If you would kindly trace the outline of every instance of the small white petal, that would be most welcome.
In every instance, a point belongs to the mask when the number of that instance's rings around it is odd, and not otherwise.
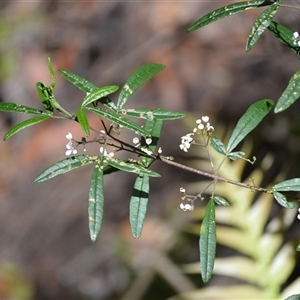
[[[182,187],[180,187],[180,191],[181,193],[185,193],[186,190]]]
[[[208,122],[209,121],[209,117],[207,116],[203,116],[202,118],[203,122]]]
[[[146,144],[149,145],[152,143],[152,139],[151,138],[147,138],[146,140]]]
[[[163,148],[159,147],[158,152],[160,155],[162,153],[162,149]]]
[[[68,143],[66,146],[67,149],[72,149],[72,143]]]
[[[139,142],[139,138],[135,137],[134,139],[133,137],[133,142],[134,144],[138,144]]]
[[[198,129],[203,130],[204,129],[204,125],[203,124],[199,124],[198,127]]]
[[[67,156],[71,155],[72,151],[71,149],[70,149],[66,151],[65,154]]]
[[[299,37],[299,33],[298,32],[294,32],[293,35],[294,38],[298,38]]]
[[[185,206],[182,202],[180,205],[180,208],[183,210],[185,210]]]
[[[72,153],[74,154],[77,154],[77,150],[75,149],[74,148]]]
[[[196,122],[198,124],[200,124],[202,122],[201,119],[197,119]]]
[[[68,134],[66,136],[67,139],[70,140],[71,140],[73,136],[72,135],[69,131]]]
[[[103,147],[100,147],[99,151],[100,149],[100,153],[103,153],[104,149]]]
[[[110,152],[108,155],[108,156],[113,157],[114,156],[114,152]]]
[[[300,214],[298,214],[297,217],[300,221]]]

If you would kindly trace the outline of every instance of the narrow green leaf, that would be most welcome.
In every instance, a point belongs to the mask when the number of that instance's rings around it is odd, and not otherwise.
[[[151,63],[143,65],[135,70],[127,79],[123,87],[120,92],[117,103],[117,109],[121,109],[131,95],[142,85],[150,79],[159,72],[163,70],[165,67],[164,65]]]
[[[149,194],[149,176],[137,176],[134,186],[134,188],[130,202],[130,211],[129,215],[132,235],[133,234],[134,238],[139,238],[141,234],[147,209],[148,198]]]
[[[227,146],[227,152],[228,154],[250,133],[263,119],[270,111],[274,104],[273,100],[268,99],[264,99],[257,102],[253,104],[249,107],[245,113],[239,120],[235,128],[234,129]]]
[[[49,114],[38,109],[22,105],[14,103],[8,102],[0,102],[0,111],[8,112],[12,112],[28,114],[47,115]]]
[[[228,5],[217,9],[212,12],[209,13],[199,19],[189,26],[188,30],[186,31],[190,32],[194,31],[211,23],[221,19],[246,10],[250,9],[254,9],[258,7],[263,6],[264,2],[268,2],[264,0],[253,0],[255,1],[250,1],[240,2]]]
[[[4,141],[6,140],[18,132],[30,126],[37,124],[50,118],[50,116],[40,116],[22,122],[16,125],[8,131],[5,135],[3,139]]]
[[[283,299],[286,300],[300,300],[300,294],[296,294],[289,296],[290,297]]]
[[[214,150],[215,149],[218,152],[224,155],[226,155],[226,150],[224,145],[217,137],[213,136],[212,136],[210,140],[210,144]]]
[[[54,108],[52,105],[50,100],[48,99],[52,96],[53,88],[48,86],[41,82],[38,82],[36,85],[37,91],[41,101],[45,109],[48,113],[50,115],[52,115],[54,110]]]
[[[292,178],[294,179],[287,180],[279,183],[275,185],[274,185],[272,189],[275,191],[300,191],[300,178]]]
[[[77,156],[69,157],[56,163],[45,170],[39,175],[38,175],[34,181],[35,183],[39,183],[53,178],[59,175],[61,175],[71,171],[80,167],[94,163],[98,158],[98,156],[80,155]]]
[[[150,151],[155,152],[156,150],[159,138],[160,138],[163,121],[154,119],[155,120],[147,120],[144,127],[145,130],[150,133],[150,137],[152,141],[150,145],[146,145],[145,139],[142,139],[141,146],[142,147],[147,147]],[[144,156],[142,156],[141,159],[143,165],[147,167],[150,165],[153,160],[152,158]]]
[[[92,92],[88,93],[86,97],[83,100],[82,106],[86,106],[91,103],[100,99],[104,97],[106,97],[105,99],[109,99],[106,96],[115,92],[119,89],[119,87],[115,85],[111,85],[113,86],[105,86],[94,89]],[[114,105],[111,101],[110,105]]]
[[[161,120],[173,120],[177,119],[182,118],[186,115],[185,114],[180,112],[167,111],[160,108],[159,108],[152,110],[140,108],[136,108],[138,109],[126,109],[128,110],[122,109],[122,113],[132,117],[141,118],[148,120],[158,119]]]
[[[295,41],[294,37],[293,36],[293,31],[286,27],[273,21],[271,21],[268,27],[268,28],[280,42],[289,47],[294,53],[298,54],[300,50],[300,47],[294,43]]]
[[[222,197],[218,196],[214,196],[213,199],[216,204],[222,206],[229,206],[230,204],[227,200]]]
[[[300,70],[298,70],[291,78],[287,87],[281,96],[276,104],[274,111],[276,113],[282,112],[283,111],[292,105],[295,101],[299,99],[300,95]]]
[[[236,151],[238,152],[232,152],[228,154],[228,157],[232,160],[234,161],[239,158],[243,158],[245,154],[245,153],[241,151]]]
[[[50,57],[48,57],[47,60],[47,64],[49,72],[52,78],[52,82],[51,85],[53,88],[53,90],[56,84],[56,77],[51,61]]]
[[[104,118],[105,118],[118,125],[122,127],[124,127],[132,131],[140,133],[143,136],[150,136],[150,135],[147,131],[137,124],[131,120],[121,116],[120,114],[115,112],[102,109],[93,107],[86,107],[86,109],[95,113],[99,115]]]
[[[215,204],[213,199],[210,199],[206,207],[203,221],[201,227],[199,244],[200,248],[201,275],[203,282],[206,283],[209,281],[212,275],[214,266],[216,250],[216,233],[215,210]]]
[[[137,174],[144,175],[152,177],[160,177],[160,174],[157,173],[153,171],[149,170],[142,166],[136,163],[125,162],[125,161],[115,158],[106,157],[106,162],[111,166],[123,171]]]
[[[273,192],[274,197],[278,203],[282,206],[286,208],[291,209],[295,208],[295,203],[291,202],[288,202],[286,197],[282,194],[276,191]]]
[[[275,15],[279,7],[279,5],[277,4],[273,4],[262,13],[255,21],[250,31],[247,42],[246,47],[246,52],[250,51],[259,39],[263,33],[267,28]]]
[[[88,119],[85,112],[85,107],[80,107],[77,111],[77,117],[79,124],[80,124],[83,131],[86,136],[89,136],[90,134],[90,127],[88,121]]]
[[[90,93],[94,91],[94,90],[98,87],[84,78],[74,73],[63,70],[59,70],[62,76],[74,85],[81,90],[86,93]]]
[[[103,162],[104,158],[102,157],[96,164],[92,174],[89,193],[88,207],[89,227],[90,237],[92,242],[95,242],[101,228],[103,216],[104,202],[104,191],[103,168]]]

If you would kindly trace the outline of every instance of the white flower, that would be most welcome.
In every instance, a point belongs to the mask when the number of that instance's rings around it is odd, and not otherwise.
[[[193,142],[193,137],[191,137],[195,134],[194,133],[191,133],[187,134],[185,136],[181,137],[181,144],[179,145],[180,149],[186,152],[188,152],[189,147],[190,148],[192,140]]]
[[[102,147],[100,147],[100,153],[104,154],[103,155],[103,156],[108,157],[108,156],[112,158],[114,156],[114,152],[112,152],[108,153],[107,150]]]
[[[202,116],[202,121],[206,123],[209,121],[209,117],[207,116]]]
[[[77,146],[73,141],[73,137],[71,133],[69,131],[67,135],[66,136],[66,137],[68,140],[69,141],[66,146],[67,150],[66,149],[65,155],[68,156],[72,154],[77,154],[77,150],[75,148]],[[75,144],[75,147],[74,146]]]
[[[203,130],[204,129],[204,125],[200,123],[198,126],[198,129]]]
[[[152,139],[151,138],[147,138],[146,140],[146,144],[149,145],[152,143]]]
[[[158,149],[158,153],[161,154],[162,152],[162,148],[160,146]]]
[[[140,143],[139,142],[139,138],[138,137],[134,137],[133,139],[133,143],[136,144]]]
[[[293,34],[293,38],[296,39],[299,37],[299,33],[298,32],[294,32]]]
[[[185,211],[187,210],[192,211],[193,211],[194,207],[194,206],[189,204],[185,204],[181,203],[180,206],[181,209]]]
[[[186,190],[182,187],[180,187],[180,191],[181,193],[185,193]]]

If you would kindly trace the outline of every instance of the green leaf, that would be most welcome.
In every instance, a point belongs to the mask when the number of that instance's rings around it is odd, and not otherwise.
[[[246,52],[250,51],[259,39],[263,33],[269,25],[276,13],[279,7],[279,5],[277,4],[273,4],[262,13],[255,21],[250,31],[247,42],[246,47]]]
[[[86,136],[89,136],[90,134],[90,127],[88,121],[88,119],[85,112],[85,107],[80,107],[77,111],[77,117],[79,124],[80,124],[83,131]]]
[[[296,249],[296,251],[298,251],[299,253],[300,249],[300,244],[299,244]]]
[[[239,158],[243,158],[245,154],[245,153],[241,151],[236,151],[238,152],[232,152],[228,154],[228,156],[230,159],[235,161],[235,160]]]
[[[45,109],[48,113],[50,115],[52,115],[54,110],[54,108],[52,105],[50,100],[49,99],[53,94],[53,88],[48,86],[41,82],[38,82],[36,85],[37,91],[41,101]]]
[[[4,141],[6,140],[18,132],[30,126],[37,124],[50,118],[50,116],[40,116],[22,122],[16,125],[8,131],[5,135],[3,139]]]
[[[74,85],[81,90],[86,93],[90,93],[94,91],[94,90],[98,87],[84,78],[74,73],[63,70],[59,70],[62,76]]]
[[[286,300],[300,300],[300,294],[296,294],[292,295],[285,299]]]
[[[103,168],[103,162],[104,158],[102,156],[96,164],[92,174],[89,193],[88,207],[89,225],[89,229],[91,241],[95,242],[101,228],[103,216],[104,200],[104,191]]]
[[[213,272],[216,250],[216,233],[215,210],[215,204],[213,199],[210,199],[206,207],[203,221],[201,227],[199,244],[200,248],[201,275],[203,282],[206,283],[210,280]]]
[[[258,7],[263,6],[263,3],[267,1],[264,0],[255,0],[253,1],[239,2],[222,7],[215,10],[214,11],[207,14],[196,21],[192,24],[190,26],[187,31],[190,32],[194,31],[211,23],[221,19],[246,10],[250,9],[254,9]]]
[[[159,138],[160,138],[163,121],[162,120],[158,120],[154,119],[156,120],[147,120],[144,127],[145,130],[150,133],[150,136],[152,140],[151,144],[149,145],[146,144],[145,139],[142,139],[141,147],[146,147],[153,152],[157,151],[156,150]],[[152,158],[144,156],[142,156],[141,159],[143,165],[147,167],[150,165],[153,160]]]
[[[286,27],[273,21],[271,21],[271,22],[268,27],[268,28],[281,43],[288,46],[291,50],[297,54],[299,53],[300,49],[300,47],[294,44],[294,42],[293,31]]]
[[[275,185],[274,185],[272,189],[275,191],[300,191],[300,178],[292,178],[294,179],[287,180],[279,183]]]
[[[86,107],[86,109],[95,113],[99,115],[104,118],[105,118],[118,125],[122,127],[124,127],[132,131],[137,132],[143,136],[150,136],[150,135],[147,131],[137,124],[131,120],[124,117],[120,116],[120,114],[115,112],[93,107]]]
[[[282,206],[286,208],[291,209],[295,208],[295,203],[291,202],[288,202],[286,197],[282,194],[276,191],[273,192],[274,197],[278,203]]]
[[[51,85],[53,89],[54,89],[54,88],[56,84],[56,77],[51,61],[50,57],[48,57],[47,60],[48,69],[52,78],[52,82]]]
[[[250,133],[263,119],[270,111],[274,104],[273,100],[268,99],[264,99],[257,102],[253,104],[249,107],[245,113],[239,120],[235,128],[234,129],[227,146],[227,152],[228,154]]]
[[[210,144],[214,150],[215,149],[218,152],[224,155],[226,155],[226,150],[223,143],[218,138],[214,136],[212,136],[210,140]]]
[[[222,206],[229,206],[230,204],[227,200],[222,197],[218,196],[214,196],[213,199],[216,204]]]
[[[8,112],[12,112],[28,114],[47,115],[49,114],[38,109],[26,106],[20,105],[15,103],[7,102],[0,102],[0,111]]]
[[[141,234],[147,209],[148,198],[149,194],[149,176],[137,176],[134,186],[134,188],[130,202],[130,211],[129,215],[132,235],[133,234],[134,238],[139,238]]]
[[[150,79],[159,72],[163,70],[165,67],[164,65],[151,63],[143,65],[135,70],[127,79],[123,87],[120,92],[117,103],[117,109],[121,109],[131,95],[142,85]]]
[[[102,104],[106,104],[110,107],[115,107],[115,105],[111,102],[109,102],[107,97],[106,96],[115,92],[119,89],[119,87],[115,85],[111,85],[113,86],[105,86],[94,89],[92,92],[88,93],[86,97],[83,100],[82,106],[86,106],[91,103],[98,100],[102,103],[101,98],[105,97],[106,101],[106,102]]]
[[[282,112],[283,111],[292,105],[295,101],[299,99],[300,95],[300,70],[298,70],[291,78],[287,87],[281,96],[276,104],[274,111],[276,113]]]
[[[136,163],[125,162],[125,161],[115,158],[106,157],[106,162],[111,166],[123,171],[127,172],[136,173],[134,174],[144,175],[152,177],[160,177],[160,174],[157,173],[153,171],[147,169],[140,165]]]
[[[75,156],[67,158],[56,163],[45,170],[39,175],[38,175],[34,181],[35,183],[39,183],[53,178],[59,175],[61,175],[71,171],[80,167],[94,163],[98,158],[98,156],[80,155],[76,156]]]
[[[177,119],[182,118],[186,115],[185,114],[180,112],[167,111],[160,108],[159,108],[152,110],[140,108],[136,108],[138,109],[126,109],[128,110],[122,109],[122,113],[132,117],[141,118],[149,120],[157,119],[162,120],[173,120]]]

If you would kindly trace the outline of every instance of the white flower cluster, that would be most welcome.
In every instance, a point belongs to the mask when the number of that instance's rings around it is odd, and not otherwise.
[[[193,211],[194,207],[193,202],[192,200],[192,204],[186,204],[182,203],[180,204],[180,208],[185,211],[190,210],[188,211]],[[185,200],[187,197],[185,193],[186,190],[182,187],[181,186],[180,191],[183,195],[184,194],[182,198],[180,199]]]
[[[204,116],[200,119],[197,119],[196,121],[197,127],[194,128],[192,133],[189,133],[184,136],[181,137],[181,143],[179,146],[182,151],[187,152],[190,147],[194,142],[194,135],[196,134],[200,134],[208,136],[214,131],[214,127],[210,125],[208,116]]]
[[[298,213],[297,217],[300,221],[300,208],[298,208]]]
[[[66,149],[65,155],[68,156],[72,154],[77,154],[77,152],[76,148],[78,145],[78,143],[77,142],[73,140],[73,137],[71,133],[69,131],[67,135],[66,136],[66,137],[68,140],[69,141],[66,146],[67,150]]]
[[[294,45],[299,46],[300,48],[300,37],[298,32],[294,32],[293,35],[294,41]]]

